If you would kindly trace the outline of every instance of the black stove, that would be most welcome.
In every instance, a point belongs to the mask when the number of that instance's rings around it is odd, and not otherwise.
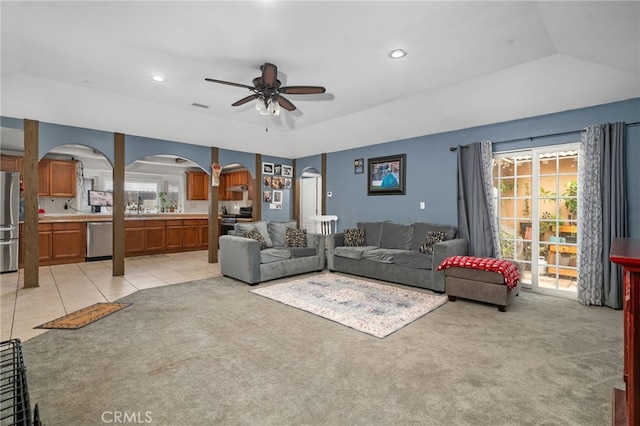
[[[238,214],[221,214],[221,224],[235,224],[237,218],[252,219],[252,207],[241,207]]]

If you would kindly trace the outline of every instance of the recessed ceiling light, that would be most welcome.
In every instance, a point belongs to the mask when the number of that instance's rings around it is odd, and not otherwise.
[[[408,54],[407,53],[405,50],[401,49],[395,49],[391,51],[390,51],[388,55],[390,58],[395,59],[399,59],[404,57]]]
[[[153,80],[157,82],[163,82],[165,81],[164,77],[163,77],[159,75],[156,75],[152,77]]]

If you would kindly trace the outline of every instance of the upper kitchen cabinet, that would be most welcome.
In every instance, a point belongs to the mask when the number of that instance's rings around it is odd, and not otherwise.
[[[23,158],[18,156],[6,155],[0,155],[0,170],[4,171],[15,172],[19,172],[22,177],[23,171]]]
[[[43,159],[38,163],[39,185],[39,196],[76,197],[76,161],[64,160],[59,160]]]
[[[208,195],[209,177],[207,173],[199,171],[186,171],[187,181],[187,193],[186,200],[208,200]]]
[[[237,201],[243,200],[243,192],[248,192],[249,200],[251,197],[252,180],[248,170],[242,170],[223,173],[220,177],[219,196],[219,200],[228,201],[234,200]]]

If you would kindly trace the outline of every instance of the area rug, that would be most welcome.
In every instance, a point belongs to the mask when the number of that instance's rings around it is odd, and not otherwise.
[[[331,274],[324,274],[315,277],[296,280],[290,282],[249,290],[254,293],[334,321],[346,326],[379,338],[384,338],[447,302],[446,296],[428,294],[388,285],[384,285]]]
[[[49,329],[79,329],[85,326],[131,305],[133,303],[97,303],[88,307],[84,308],[38,326],[34,328]]]

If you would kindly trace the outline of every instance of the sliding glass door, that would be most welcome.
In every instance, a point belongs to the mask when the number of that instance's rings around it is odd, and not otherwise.
[[[521,264],[523,285],[537,291],[572,298],[576,298],[577,258],[578,252],[576,242],[578,229],[577,215],[578,144],[548,147],[494,155],[494,183],[503,258],[515,260]]]

